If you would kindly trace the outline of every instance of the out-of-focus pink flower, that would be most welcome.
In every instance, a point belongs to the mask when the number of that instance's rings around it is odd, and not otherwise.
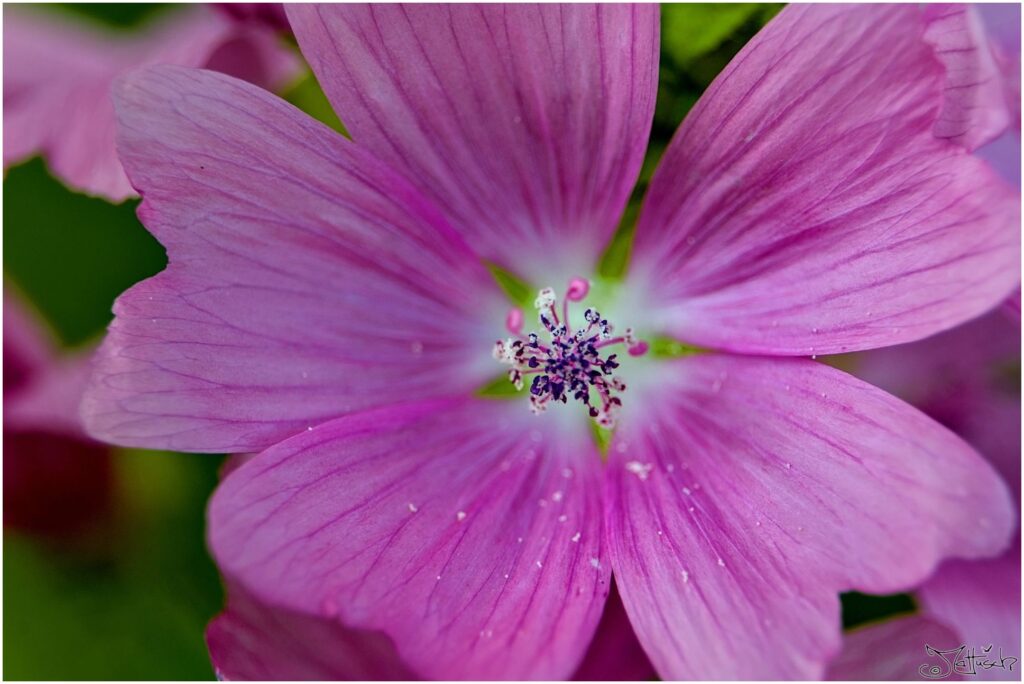
[[[104,28],[39,8],[4,6],[3,90],[4,110],[4,167],[38,154],[46,159],[53,174],[74,189],[118,201],[135,195],[116,156],[114,140],[115,121],[110,94],[112,82],[121,73],[143,65],[166,63],[218,70],[271,89],[282,86],[297,73],[299,62],[293,52],[281,44],[275,31],[258,19],[216,11],[207,6],[193,5],[160,16],[138,31],[128,32]]]
[[[4,419],[3,424],[4,526],[39,534],[66,535],[85,530],[108,512],[113,484],[109,448],[86,436],[80,424],[78,408],[89,374],[87,353],[61,357],[41,323],[30,314],[13,295],[5,292],[3,318]]]
[[[290,31],[288,20],[282,4],[262,2],[264,3],[220,3],[215,6],[230,16],[242,21],[254,20],[280,31]]]
[[[911,615],[857,628],[845,635],[842,653],[829,665],[825,678],[835,681],[921,681],[929,678],[953,681],[965,679],[951,668],[946,668],[942,657],[928,654],[926,646],[939,650],[955,649],[960,643],[957,634],[943,624],[919,615]],[[940,668],[936,673],[932,668]]]
[[[911,403],[964,438],[991,462],[1014,492],[1020,516],[1021,413],[1019,369],[1021,341],[1020,322],[997,311],[962,326],[917,343],[862,353],[853,362],[853,373]],[[990,645],[1018,658],[1017,650],[1021,637],[1020,593],[1021,589],[1020,536],[1019,528],[1010,547],[997,558],[974,561],[950,560],[916,591],[922,612],[952,628],[960,643],[980,649]],[[977,673],[981,679],[1019,679],[1019,667],[1012,670],[994,668]],[[919,657],[923,646],[918,644],[915,651]]]
[[[992,39],[990,43],[996,68],[996,82],[1001,84],[1005,100],[1009,106],[1011,124],[1004,133],[978,149],[976,153],[991,163],[998,172],[1020,191],[1021,180],[1021,36],[1020,32],[1021,8],[1019,4],[983,4],[976,7],[985,30]]]
[[[659,16],[654,6],[345,6],[287,7],[300,46],[354,139],[351,143],[266,92],[218,74],[169,66],[134,72],[118,87],[119,149],[131,181],[144,195],[139,217],[169,251],[169,269],[122,294],[83,409],[92,433],[113,442],[161,448],[258,454],[224,479],[210,506],[210,545],[227,580],[269,606],[354,629],[386,633],[409,670],[426,677],[568,677],[597,631],[613,573],[632,626],[659,673],[666,678],[818,677],[840,644],[838,591],[889,593],[917,585],[947,556],[986,557],[1002,551],[1013,528],[1013,501],[994,471],[955,435],[899,400],[842,372],[797,356],[863,349],[917,340],[996,306],[1019,281],[1019,196],[969,151],[999,133],[1009,120],[999,94],[980,80],[993,66],[963,7],[793,5],[785,9],[730,64],[688,116],[661,163],[639,220],[630,271],[621,283],[590,277],[641,167],[656,91]],[[521,309],[508,309],[483,259],[543,287],[537,298],[543,337],[527,334]],[[478,395],[499,369],[492,352],[530,396],[503,401]],[[668,358],[660,354],[665,336],[717,350]],[[614,431],[602,454],[587,413]]]

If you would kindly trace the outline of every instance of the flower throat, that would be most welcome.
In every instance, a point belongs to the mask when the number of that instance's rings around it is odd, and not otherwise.
[[[623,343],[631,356],[641,356],[649,349],[646,342],[636,339],[631,328],[626,328],[622,336],[613,336],[613,325],[594,308],[588,308],[583,312],[584,325],[573,332],[570,320],[570,302],[583,302],[589,291],[589,281],[575,277],[570,283],[564,297],[559,315],[555,293],[550,287],[540,290],[534,304],[538,311],[539,322],[550,339],[544,342],[536,332],[522,333],[524,314],[519,308],[511,309],[506,320],[506,328],[516,337],[495,343],[494,358],[511,366],[508,376],[517,389],[523,389],[526,377],[531,376],[529,393],[533,413],[544,412],[551,401],[567,404],[570,397],[587,406],[589,414],[602,428],[613,428],[622,403],[619,396],[627,386],[614,372],[619,366],[616,352],[605,356],[609,348]]]

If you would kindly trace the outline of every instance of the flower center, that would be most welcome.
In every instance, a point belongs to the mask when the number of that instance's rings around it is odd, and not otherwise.
[[[590,415],[602,427],[613,428],[622,403],[619,396],[627,386],[614,372],[619,366],[616,353],[607,353],[618,345],[624,345],[631,357],[646,354],[649,345],[635,337],[631,328],[626,328],[622,336],[614,336],[613,325],[594,308],[587,308],[583,314],[584,323],[574,332],[570,322],[570,302],[582,302],[591,288],[588,280],[574,277],[570,282],[562,303],[560,316],[554,291],[550,288],[541,289],[535,302],[540,323],[549,339],[543,342],[536,332],[522,334],[523,312],[517,308],[510,310],[505,325],[515,336],[496,343],[493,356],[501,362],[510,365],[509,380],[519,389],[523,389],[526,376],[533,376],[530,385],[531,410],[535,413],[543,412],[551,401],[568,403],[569,397],[587,406]]]

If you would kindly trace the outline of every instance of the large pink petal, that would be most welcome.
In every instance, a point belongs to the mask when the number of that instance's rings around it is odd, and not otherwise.
[[[430,195],[484,256],[544,284],[562,281],[574,271],[589,271],[617,222],[639,171],[652,121],[658,64],[658,11],[655,5],[497,5],[293,5],[286,8],[300,46],[352,137],[404,171]]]
[[[711,86],[678,131],[654,179],[637,230],[633,277],[647,288],[665,332],[700,345],[747,353],[810,355],[876,347],[918,339],[973,317],[1003,299],[1020,280],[1020,195],[956,142],[932,132],[940,112],[945,112],[968,74],[945,70],[930,43],[939,27],[916,5],[812,5],[790,5],[741,51]]]
[[[115,148],[115,120],[110,95],[112,81],[122,72],[142,65],[162,63],[195,66],[207,65],[268,87],[280,86],[295,74],[299,64],[269,29],[236,21],[206,7],[194,6],[161,18],[133,35],[105,30],[50,12],[14,7],[4,7],[4,167],[38,153],[46,158],[53,173],[75,189],[120,201],[134,194],[118,160]]]
[[[244,452],[262,449],[298,431],[358,408],[442,393],[467,392],[494,374],[490,352],[503,316],[500,293],[484,267],[408,184],[353,144],[264,90],[213,72],[163,66],[136,72],[123,81],[117,94],[121,157],[132,182],[144,196],[139,218],[169,251],[169,269],[129,290],[115,302],[116,317],[98,356],[94,383],[83,408],[91,434],[116,443],[179,450]]]
[[[840,644],[839,592],[890,593],[909,589],[929,575],[939,560],[949,556],[974,558],[998,553],[1014,527],[1013,503],[1005,486],[993,470],[955,435],[904,403],[838,370],[809,361],[702,355],[671,362],[646,382],[638,378],[611,448],[607,527],[619,590],[636,631],[660,674],[667,678],[817,678]]]
[[[240,587],[229,587],[229,606],[208,626],[206,638],[211,658],[219,680],[232,681],[279,680],[406,680],[414,678],[403,665],[386,637],[378,633],[347,629],[332,619],[270,606],[256,599]]]
[[[1003,555],[995,559],[980,561],[953,560],[946,563],[917,592],[924,611],[954,628],[959,635],[962,643],[981,649],[991,645],[997,660],[1000,648],[1005,655],[1020,658],[1019,646],[1021,642],[1021,547],[1019,533],[1015,542]],[[1012,672],[999,667],[979,672],[979,679],[1020,680],[1020,664]]]
[[[954,649],[961,645],[958,635],[943,624],[922,616],[912,615],[860,627],[844,634],[841,654],[829,664],[825,678],[834,681],[922,681],[922,672],[931,673],[932,666],[949,675],[941,679],[958,681],[964,678],[948,671],[942,657],[928,654],[926,645],[938,650]]]
[[[915,343],[864,352],[847,359],[846,366],[854,375],[912,404],[962,437],[991,462],[1019,497],[1021,465],[1021,410],[1019,376],[1021,341],[1020,321],[1011,320],[1002,310],[996,310],[963,325]]]
[[[227,476],[212,500],[209,514],[211,547],[222,571],[266,602],[315,615],[334,617],[349,627],[383,631],[394,640],[400,656],[420,675],[433,678],[566,678],[580,661],[600,617],[611,577],[603,542],[599,458],[583,420],[574,427],[532,417],[523,402],[466,400],[409,405],[346,416],[272,447]]]

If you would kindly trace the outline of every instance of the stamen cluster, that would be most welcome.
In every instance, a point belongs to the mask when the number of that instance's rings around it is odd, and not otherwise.
[[[551,287],[541,290],[535,302],[541,326],[547,331],[550,341],[543,343],[537,333],[520,334],[521,314],[517,309],[509,316],[509,328],[517,337],[495,343],[494,357],[510,366],[509,379],[519,389],[524,388],[524,377],[532,375],[530,390],[531,411],[542,413],[553,400],[566,404],[569,398],[582,402],[588,409],[589,415],[605,428],[613,428],[622,402],[615,394],[626,390],[626,384],[613,372],[620,366],[615,353],[602,357],[602,349],[625,342],[631,355],[644,354],[648,345],[635,339],[630,328],[621,337],[613,337],[613,326],[596,309],[587,308],[583,315],[587,326],[573,332],[568,319],[568,301],[581,301],[589,288],[586,282],[576,278],[570,285],[560,318],[556,306],[556,297]]]

